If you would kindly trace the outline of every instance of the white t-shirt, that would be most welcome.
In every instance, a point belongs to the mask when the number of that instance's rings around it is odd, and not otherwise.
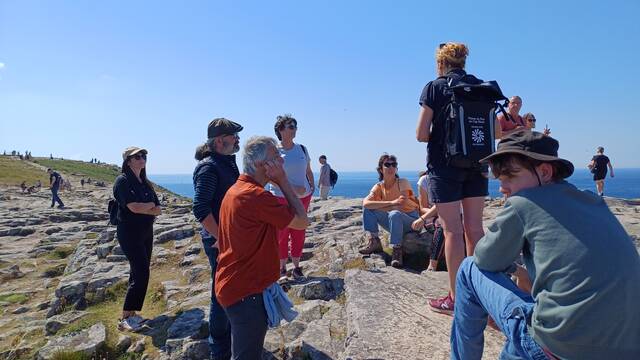
[[[418,181],[417,183],[418,189],[418,194],[420,194],[420,189],[424,189],[428,194],[428,177],[425,173],[425,175],[421,176]],[[430,206],[434,206],[430,198],[428,204]]]
[[[290,183],[293,187],[300,186],[305,186],[305,193],[302,195],[298,195],[299,198],[303,198],[311,194],[311,187],[307,178],[306,172],[308,164],[310,163],[310,157],[304,151],[301,145],[293,143],[294,145],[291,149],[287,150],[280,147],[278,149],[284,161],[284,169]],[[274,195],[278,197],[285,197],[278,186],[270,183],[267,189]]]

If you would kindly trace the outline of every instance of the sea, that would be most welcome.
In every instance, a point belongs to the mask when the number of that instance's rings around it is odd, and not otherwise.
[[[366,196],[372,187],[378,180],[376,172],[342,172],[335,168],[339,175],[338,182],[329,195],[349,198],[361,198]],[[615,177],[611,178],[608,174],[605,182],[605,196],[629,199],[640,199],[640,168],[621,168],[614,171]],[[193,198],[194,192],[191,174],[159,174],[148,176],[152,181],[175,193],[186,197]],[[592,174],[586,169],[576,169],[568,181],[580,189],[595,191],[595,184],[592,178]],[[407,178],[413,185],[415,193],[417,189],[418,171],[399,171],[400,177]],[[489,184],[489,197],[500,197],[498,180],[490,179]],[[316,180],[319,174],[314,174]]]

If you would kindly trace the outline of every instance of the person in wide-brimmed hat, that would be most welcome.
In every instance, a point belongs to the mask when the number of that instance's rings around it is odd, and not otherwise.
[[[581,191],[564,180],[575,171],[571,162],[558,156],[559,141],[540,133],[525,130],[511,134],[501,141],[496,152],[482,160],[490,165],[493,173],[500,182],[500,190],[507,198],[505,205],[476,246],[474,254],[463,261],[457,274],[455,308],[451,337],[451,359],[478,359],[482,357],[483,334],[489,315],[507,338],[501,357],[536,359],[600,359],[608,357],[623,359],[640,359],[640,316],[635,299],[640,298],[640,258],[627,233],[600,197],[589,191]],[[507,274],[513,274],[518,280],[517,287]],[[514,262],[523,255],[524,267]],[[612,273],[613,268],[624,270]]]

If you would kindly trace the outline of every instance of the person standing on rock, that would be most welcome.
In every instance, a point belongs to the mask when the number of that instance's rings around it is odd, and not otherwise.
[[[118,204],[117,227],[117,236],[118,242],[130,265],[129,285],[125,297],[121,319],[117,328],[123,331],[135,331],[141,328],[144,321],[136,312],[142,309],[149,281],[153,239],[153,224],[155,217],[161,214],[160,204],[152,185],[147,178],[146,172],[147,150],[137,147],[127,147],[123,153],[122,174],[116,178],[113,189],[113,195]]]
[[[249,138],[243,150],[243,173],[225,195],[220,210],[218,236],[220,254],[215,279],[215,295],[228,316],[231,326],[232,360],[250,360],[261,359],[264,341],[268,326],[268,317],[264,302],[263,291],[273,285],[279,278],[279,263],[277,231],[286,227],[303,231],[309,224],[305,209],[289,180],[283,166],[283,161],[274,138],[261,136]],[[263,188],[269,182],[276,184],[287,200],[286,205]]]
[[[383,154],[379,159],[377,170],[379,177],[379,182],[374,185],[369,194],[363,201],[363,227],[368,241],[365,247],[358,251],[362,254],[366,255],[383,251],[379,234],[378,224],[390,233],[389,242],[392,249],[392,257],[391,266],[398,267],[403,267],[403,258],[402,241],[405,233],[412,231],[411,225],[419,216],[419,204],[412,199],[415,199],[412,188],[408,180],[399,177],[397,173],[398,163],[394,155]]]
[[[451,359],[481,359],[483,354],[483,335],[489,315],[507,338],[500,359],[640,359],[640,313],[637,302],[640,297],[640,257],[628,234],[603,200],[591,192],[579,190],[565,180],[574,172],[573,163],[558,157],[559,142],[541,132],[515,132],[501,141],[496,152],[482,160],[488,162],[494,175],[500,182],[500,190],[507,198],[503,209],[489,227],[487,233],[477,244],[474,255],[463,260],[457,275],[454,319],[451,334]],[[532,284],[530,293],[523,291],[508,277],[511,273],[521,282]],[[526,268],[518,264],[521,255]]]
[[[609,158],[604,155],[604,147],[598,147],[596,155],[593,156],[591,161],[588,166],[593,174],[593,179],[595,182],[598,195],[602,197],[604,196],[604,181],[606,177],[607,173],[607,166],[610,171],[611,178],[615,177],[612,165]]]
[[[63,208],[64,204],[58,195],[58,191],[59,191],[62,180],[62,178],[59,173],[49,168],[47,171],[50,177],[50,187],[52,195],[52,200],[50,208],[54,208],[56,202],[58,202],[58,208]]]
[[[321,155],[319,158],[319,163],[321,164],[320,173],[319,177],[318,184],[320,195],[321,200],[327,200],[331,187],[331,181],[330,176],[331,166],[327,163],[327,159],[325,155]]]
[[[209,123],[207,131],[207,139],[206,143],[197,147],[195,157],[199,162],[193,173],[194,194],[193,203],[193,214],[202,226],[201,235],[203,246],[211,267],[212,289],[215,287],[215,275],[217,268],[219,251],[217,239],[219,239],[219,218],[221,203],[228,189],[235,183],[239,176],[235,153],[239,150],[239,133],[244,127],[230,120],[223,118],[216,118]],[[224,310],[216,299],[215,294],[212,290],[210,304],[209,325],[209,346],[211,359],[229,359],[231,355],[231,334],[229,321]]]
[[[278,149],[284,161],[284,168],[290,183],[304,206],[305,210],[308,209],[315,187],[314,176],[310,164],[309,153],[304,145],[294,143],[298,128],[297,120],[289,114],[278,116],[274,128],[275,133],[280,142]],[[278,237],[279,243],[280,269],[280,277],[283,281],[287,279],[286,265],[289,255],[289,242],[291,256],[294,267],[292,274],[293,278],[297,280],[303,279],[304,275],[300,266],[300,259],[302,255],[305,238],[305,230],[285,228],[279,231]],[[270,183],[268,187],[272,194],[276,196],[281,203],[286,205],[287,201],[285,196],[276,184]]]
[[[449,80],[463,80],[473,82],[481,81],[464,71],[468,51],[467,46],[461,43],[448,42],[440,45],[436,52],[436,59],[438,78],[428,83],[424,88],[419,100],[420,108],[416,131],[416,137],[419,142],[428,142],[428,161],[427,166],[429,178],[429,199],[435,204],[445,235],[444,249],[450,285],[450,293],[442,298],[429,300],[429,306],[434,311],[451,315],[453,311],[455,292],[455,277],[459,266],[466,254],[473,254],[475,244],[483,235],[482,218],[484,206],[484,199],[488,194],[488,178],[481,167],[461,168],[450,165],[446,158],[445,139],[446,129],[445,125],[447,104],[452,100],[449,88]],[[500,138],[501,132],[497,119],[494,124],[495,138]],[[460,215],[462,207],[463,220]]]

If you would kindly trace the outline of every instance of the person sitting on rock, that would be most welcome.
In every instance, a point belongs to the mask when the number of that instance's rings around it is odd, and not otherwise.
[[[474,256],[464,259],[457,274],[455,308],[451,334],[451,359],[481,359],[483,351],[483,333],[489,315],[507,338],[500,358],[540,359],[640,359],[640,312],[637,308],[637,301],[640,297],[640,258],[628,234],[601,198],[589,191],[581,191],[564,180],[574,172],[573,163],[558,157],[559,142],[539,132],[521,131],[509,135],[499,143],[497,151],[483,160],[489,164],[494,175],[500,182],[500,191],[508,197],[503,208],[475,248]],[[509,272],[520,278],[526,277],[532,282],[531,292],[524,292],[508,277]],[[526,269],[515,262],[522,252]]]
[[[432,238],[432,240],[429,263],[427,271],[436,271],[439,259],[444,258],[444,234],[442,226],[438,219],[437,213],[437,209],[433,203],[429,201],[428,192],[428,175],[426,171],[419,172],[419,179],[417,183],[418,189],[419,199],[422,215],[412,223],[412,230],[419,231],[425,228],[431,221],[435,229]]]
[[[392,267],[403,267],[402,257],[403,253],[402,248],[403,234],[412,231],[411,225],[419,216],[419,204],[415,202],[412,188],[408,180],[399,177],[397,173],[398,162],[394,155],[383,154],[379,159],[377,169],[379,180],[372,188],[369,194],[363,201],[363,227],[368,236],[368,244],[358,252],[366,255],[382,251],[382,245],[378,234],[380,225],[391,234],[389,240],[392,250]]]
[[[300,230],[306,229],[309,223],[304,206],[289,181],[283,167],[283,160],[278,150],[276,141],[271,137],[259,136],[248,139],[243,151],[243,172],[233,186],[228,189],[222,201],[219,215],[218,234],[219,253],[214,287],[216,298],[226,313],[231,326],[231,347],[232,359],[261,359],[264,341],[268,326],[268,317],[263,292],[274,285],[280,277],[277,231],[287,227]],[[288,202],[283,204],[273,195],[264,189],[267,182],[276,184]]]

